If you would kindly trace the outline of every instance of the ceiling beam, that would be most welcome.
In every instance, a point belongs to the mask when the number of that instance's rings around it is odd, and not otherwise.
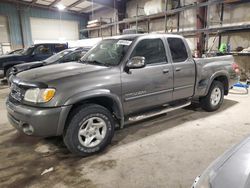
[[[92,11],[92,6],[87,6],[89,7],[86,7],[82,9],[78,12],[83,13],[84,13],[88,14]],[[102,7],[95,8],[95,5],[93,10],[96,11],[98,11],[103,9],[107,9],[107,7],[101,6]],[[108,9],[109,8],[111,7],[108,7]]]
[[[94,6],[94,11],[98,11],[104,9],[110,9],[110,10],[114,8],[110,6],[108,6],[105,4],[96,2],[96,0],[94,2],[93,8]],[[88,6],[84,8],[79,11],[81,13],[86,13],[87,10],[88,13],[92,11],[92,5],[91,5],[89,6]],[[96,7],[97,5],[101,6],[97,8]],[[90,0],[86,0],[88,1]]]
[[[92,5],[86,7],[81,9],[80,12],[82,13],[88,11],[86,10],[90,10],[91,12],[92,8]]]
[[[49,6],[50,7],[52,7],[61,1],[62,0],[56,0],[52,2]]]
[[[95,0],[93,1],[95,4],[99,4],[105,7],[114,8],[114,0],[104,0],[106,1],[102,0]],[[88,0],[86,1],[92,2],[92,0]]]
[[[39,0],[32,0],[31,5],[33,5]]]
[[[75,2],[66,7],[67,9],[68,7],[68,9],[76,6],[85,1],[87,0],[79,0]]]
[[[18,5],[24,5],[28,7],[32,4],[31,3],[23,1],[17,0],[2,0],[0,1],[5,2]],[[49,10],[58,11],[58,9],[53,7],[48,6],[35,3],[33,6],[36,7],[45,9]],[[86,14],[75,11],[71,10],[66,10],[65,8],[64,12],[66,12],[79,15],[88,15]]]

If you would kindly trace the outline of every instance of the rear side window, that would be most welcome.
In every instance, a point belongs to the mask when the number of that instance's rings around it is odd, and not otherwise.
[[[159,63],[166,62],[166,57],[165,48],[163,43],[161,39],[144,39],[137,44],[133,52],[132,53],[131,58],[137,56],[141,56],[145,57],[146,63],[147,64],[154,64]]]
[[[57,53],[67,48],[67,45],[65,44],[55,44],[54,49],[55,47],[55,53]]]
[[[188,57],[187,51],[184,43],[182,39],[178,38],[170,38],[166,39],[168,40],[168,45],[169,43],[170,50],[172,57],[174,63],[182,62],[186,60]]]

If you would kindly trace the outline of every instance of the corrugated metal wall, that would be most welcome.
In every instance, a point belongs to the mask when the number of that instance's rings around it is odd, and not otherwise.
[[[18,18],[18,14],[17,10],[15,6],[10,6],[10,4],[0,3],[0,14],[6,16],[7,16],[9,24],[10,38],[11,44],[13,47],[14,48],[20,48],[22,44],[21,35],[20,26]]]
[[[23,6],[18,7],[15,5],[7,3],[0,3],[0,14],[4,15],[8,17],[10,34],[10,37],[12,48],[18,48],[22,47],[22,41],[20,25],[18,14],[18,10],[20,10],[22,26],[23,34],[24,46],[28,46],[32,44],[31,34],[30,23],[30,17],[42,18],[53,19],[60,19],[60,15],[59,12],[43,9],[31,7],[27,7]],[[83,16],[79,16],[77,15],[64,12],[62,12],[61,15],[61,19],[64,20],[71,20],[78,21],[79,23],[79,29],[83,29],[85,26],[87,22],[87,17]],[[84,37],[79,34],[80,38]]]

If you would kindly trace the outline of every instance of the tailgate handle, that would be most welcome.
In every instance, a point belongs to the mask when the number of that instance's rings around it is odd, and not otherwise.
[[[175,71],[181,71],[181,68],[176,68]]]
[[[163,72],[164,74],[169,73],[169,69],[163,69]]]

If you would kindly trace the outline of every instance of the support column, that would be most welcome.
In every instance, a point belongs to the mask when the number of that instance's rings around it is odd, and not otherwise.
[[[222,2],[221,6],[221,10],[220,19],[220,25],[221,27],[223,23],[224,13],[224,5]],[[218,50],[220,48],[221,44],[221,39],[222,37],[220,33],[219,35],[218,46]]]
[[[201,7],[197,9],[197,15],[196,28],[199,29],[197,30],[202,29],[206,27],[206,7]],[[205,34],[203,33],[197,33],[197,41],[198,39],[197,44],[197,56],[200,57],[201,57],[204,52],[205,46]],[[198,3],[201,3],[207,1],[205,0],[198,0]]]
[[[115,6],[116,5],[115,9],[116,8],[118,16],[118,21],[122,21],[126,16],[126,1],[124,0],[115,0],[116,2]],[[118,25],[119,29],[118,27],[120,33],[122,33],[123,29],[125,29],[125,24],[120,24]]]
[[[18,4],[18,16],[20,29],[21,35],[21,42],[23,49],[25,47],[24,40],[24,35],[22,21],[22,17],[21,8]]]

